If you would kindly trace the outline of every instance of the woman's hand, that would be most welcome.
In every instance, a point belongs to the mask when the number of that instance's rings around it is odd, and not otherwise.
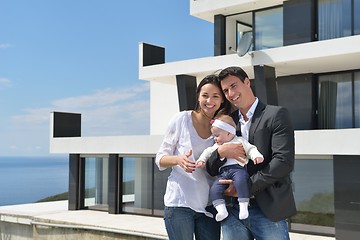
[[[218,183],[224,184],[228,184],[229,186],[226,190],[225,188],[224,195],[232,197],[237,197],[237,193],[234,185],[232,180],[228,179],[223,179],[218,181],[220,182]]]
[[[219,146],[218,151],[219,154],[221,158],[231,158],[236,160],[244,164],[246,163],[246,154],[242,144],[234,143],[229,143],[231,144],[226,144]]]
[[[189,151],[189,152],[183,155],[179,156],[178,163],[179,166],[184,169],[185,172],[191,173],[195,170],[196,166],[196,162],[193,161],[188,158],[192,155],[192,150]]]

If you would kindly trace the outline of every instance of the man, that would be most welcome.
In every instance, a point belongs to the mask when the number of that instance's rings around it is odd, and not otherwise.
[[[241,221],[238,217],[239,213],[238,204],[233,204],[231,212],[227,218],[223,220],[222,225],[223,236],[224,240],[237,239],[248,240],[252,239],[261,240],[288,240],[289,236],[286,218],[290,217],[296,213],[296,209],[291,184],[290,174],[294,167],[294,132],[288,111],[284,107],[266,105],[256,98],[250,86],[250,80],[245,72],[239,67],[228,67],[220,72],[219,79],[222,89],[226,97],[238,110],[232,113],[232,117],[238,125],[237,130],[237,135],[246,138],[250,143],[255,145],[264,157],[263,163],[255,165],[250,160],[247,166],[247,168],[250,177],[249,182],[250,196],[254,196],[250,199],[249,212],[249,217]],[[231,158],[240,159],[245,156],[243,150],[240,150],[234,145],[227,144],[220,147],[212,155],[206,165],[208,172],[213,176],[217,175],[221,166],[225,163],[226,157]]]

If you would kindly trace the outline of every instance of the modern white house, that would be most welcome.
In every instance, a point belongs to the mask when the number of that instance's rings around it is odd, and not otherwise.
[[[190,0],[190,15],[214,23],[214,55],[209,57],[173,62],[165,62],[165,48],[152,43],[139,43],[139,79],[150,81],[150,136],[81,137],[81,114],[53,112],[51,122],[50,153],[69,153],[69,210],[92,209],[104,211],[114,214],[129,213],[156,216],[162,216],[163,198],[168,171],[160,172],[154,164],[154,158],[162,140],[168,121],[176,112],[194,108],[196,85],[207,75],[230,66],[240,66],[248,73],[257,96],[265,103],[284,106],[289,109],[295,128],[295,143],[296,159],[293,177],[298,214],[289,220],[290,231],[332,236],[338,239],[358,239],[360,232],[360,126],[360,0],[216,0]]]

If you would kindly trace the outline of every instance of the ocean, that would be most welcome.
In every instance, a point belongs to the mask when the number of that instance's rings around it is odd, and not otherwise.
[[[34,157],[0,157],[0,206],[30,203],[35,202],[46,197],[69,191],[68,190],[68,155],[61,156]]]

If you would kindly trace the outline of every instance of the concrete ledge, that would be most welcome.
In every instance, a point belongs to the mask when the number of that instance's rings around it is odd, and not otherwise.
[[[35,239],[39,240],[46,239],[62,240],[69,239],[88,239],[92,240],[103,239],[101,240],[120,239],[134,240],[141,239],[168,239],[162,218],[125,214],[121,214],[115,215],[104,212],[87,210],[67,211],[68,201],[59,201],[57,202],[38,203],[6,206],[0,207],[0,232],[2,236],[11,237],[7,239]],[[291,233],[291,240],[333,240],[336,238]]]
[[[53,202],[26,204],[0,207],[0,233],[11,237],[11,239],[48,239],[51,235],[51,239],[61,240],[70,239],[163,239],[167,239],[167,236],[162,218],[150,217],[124,214],[118,215],[109,214],[105,212],[85,210],[71,211],[67,210],[68,205],[68,201]]]

